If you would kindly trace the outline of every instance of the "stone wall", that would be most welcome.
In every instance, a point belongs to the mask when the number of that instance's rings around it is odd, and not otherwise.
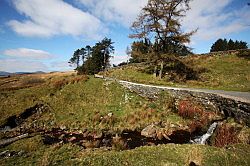
[[[160,92],[165,91],[169,92],[174,99],[175,99],[176,103],[181,100],[183,99],[190,98],[202,104],[207,110],[211,110],[220,112],[225,118],[231,117],[235,119],[237,122],[244,123],[248,126],[250,126],[250,103],[246,103],[223,97],[220,96],[215,94],[199,92],[187,91],[188,90],[167,89],[159,86],[138,85],[136,84],[118,80],[119,83],[130,90],[131,91],[135,92],[141,96],[153,99],[157,99],[157,96]]]

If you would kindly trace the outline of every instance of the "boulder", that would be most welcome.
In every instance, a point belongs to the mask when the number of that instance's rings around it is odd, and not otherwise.
[[[153,124],[152,124],[148,126],[141,131],[141,135],[149,138],[155,138],[157,136],[157,132],[159,127]]]

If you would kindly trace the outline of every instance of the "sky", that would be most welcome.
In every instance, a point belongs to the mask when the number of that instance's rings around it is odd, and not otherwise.
[[[113,65],[127,60],[126,49],[134,40],[127,37],[131,33],[130,26],[137,17],[141,10],[147,3],[148,0],[0,0],[0,71],[14,72],[55,71],[65,71],[74,69],[68,65],[68,61],[76,49],[89,45],[93,46],[97,42],[103,39],[104,37],[111,38],[114,43],[115,50],[114,57],[111,61]],[[211,46],[217,39],[222,38],[245,41],[250,45],[250,7],[248,4],[250,0],[192,0],[190,4],[191,9],[186,13],[186,17],[181,20],[183,32],[188,32],[197,28],[197,33],[192,36],[191,41],[188,45],[192,48],[194,53],[204,53],[209,52]]]

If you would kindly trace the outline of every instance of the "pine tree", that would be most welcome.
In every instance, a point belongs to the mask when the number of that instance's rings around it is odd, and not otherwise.
[[[77,68],[76,66],[76,69],[79,68],[80,64],[79,65],[80,61],[80,49],[76,49],[78,50],[74,51],[74,53],[72,57],[69,61],[68,63],[72,64],[76,64]]]
[[[210,52],[222,51],[226,51],[228,48],[228,44],[226,39],[218,39],[212,46],[210,50]]]
[[[235,48],[235,44],[233,40],[231,38],[228,42],[228,50],[234,50]]]

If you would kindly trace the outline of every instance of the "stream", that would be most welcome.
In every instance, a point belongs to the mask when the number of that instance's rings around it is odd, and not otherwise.
[[[88,131],[81,133],[69,131],[57,128],[53,128],[51,131],[40,129],[38,128],[30,131],[28,130],[23,131],[15,135],[16,139],[21,135],[30,134],[34,133],[38,133],[42,135],[44,144],[50,145],[58,143],[64,144],[68,143],[72,143],[87,148],[91,148],[110,147],[119,146],[123,149],[133,149],[137,147],[144,146],[164,144],[172,143],[177,144],[186,144],[190,143],[195,144],[206,144],[214,132],[218,124],[218,121],[212,123],[205,134],[197,136],[197,132],[200,133],[199,130],[191,133],[186,130],[176,130],[170,135],[168,139],[164,138],[160,139],[156,138],[149,138],[141,135],[141,131],[124,131],[119,134],[114,133],[102,132],[100,136],[93,133],[89,133]],[[42,104],[38,104],[26,110],[18,116],[12,116],[8,118],[3,126],[0,126],[1,129],[0,132],[4,133],[12,130],[23,124],[25,120],[35,114],[40,114],[45,111],[49,109],[46,105]],[[2,140],[0,140],[1,143],[8,142],[13,142],[11,138],[6,137]]]
[[[195,139],[190,141],[190,143],[197,144],[201,144],[205,145],[208,139],[211,137],[215,130],[218,124],[218,122],[213,122],[208,129],[206,133],[201,136],[196,137]]]

